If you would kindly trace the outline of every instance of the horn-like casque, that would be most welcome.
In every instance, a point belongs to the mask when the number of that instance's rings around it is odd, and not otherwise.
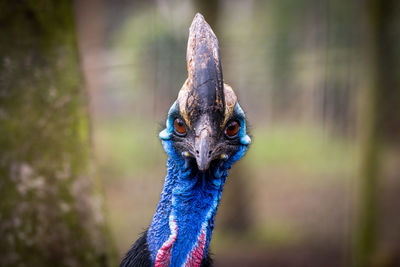
[[[187,124],[190,125],[190,120],[187,118],[193,118],[200,115],[205,112],[213,111],[215,115],[220,115],[223,119],[225,110],[224,88],[221,62],[219,52],[219,47],[217,38],[211,28],[199,12],[194,18],[190,28],[188,42],[186,58],[187,62],[188,78],[180,92],[178,98],[178,102],[181,113],[185,119]]]

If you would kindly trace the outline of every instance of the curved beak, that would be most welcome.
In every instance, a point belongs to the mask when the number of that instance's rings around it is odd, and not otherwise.
[[[202,129],[199,136],[197,138],[196,136],[195,146],[196,152],[195,156],[197,165],[199,170],[202,172],[206,171],[209,168],[212,157],[211,156],[212,152],[211,148],[212,138],[209,130],[207,129]]]

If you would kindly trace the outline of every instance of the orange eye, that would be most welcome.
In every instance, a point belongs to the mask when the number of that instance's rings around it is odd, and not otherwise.
[[[182,136],[186,134],[186,128],[185,124],[182,119],[178,118],[177,117],[174,121],[173,125],[174,127],[175,132],[179,135]]]
[[[233,121],[229,123],[226,128],[225,131],[226,136],[230,138],[235,137],[237,135],[240,128],[240,126],[238,122],[237,121]]]

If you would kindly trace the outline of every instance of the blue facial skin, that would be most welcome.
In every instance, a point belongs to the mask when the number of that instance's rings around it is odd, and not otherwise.
[[[241,125],[238,135],[240,143],[236,152],[231,157],[221,161],[217,166],[211,167],[205,172],[201,172],[191,169],[190,165],[186,164],[186,160],[174,147],[171,137],[174,133],[173,125],[174,115],[178,110],[176,101],[171,107],[169,111],[165,129],[159,133],[164,149],[168,156],[167,171],[164,186],[157,209],[147,234],[147,240],[153,265],[158,251],[171,234],[170,225],[170,216],[176,220],[178,231],[177,238],[172,248],[170,266],[181,266],[185,263],[190,252],[198,244],[198,237],[203,226],[206,230],[206,241],[203,255],[203,259],[207,256],[213,228],[214,228],[214,221],[224,184],[231,166],[244,155],[251,141],[250,137],[246,134],[246,127],[245,114],[237,102],[234,111],[235,117]]]

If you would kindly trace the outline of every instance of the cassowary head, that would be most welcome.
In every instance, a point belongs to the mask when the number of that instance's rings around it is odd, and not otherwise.
[[[194,19],[190,28],[187,51],[187,61],[188,77],[181,89],[175,102],[169,111],[165,129],[160,134],[161,140],[172,140],[174,148],[180,156],[190,161],[192,165],[202,172],[221,161],[227,160],[236,154],[241,146],[248,146],[251,140],[246,131],[246,122],[245,115],[238,102],[236,95],[231,87],[223,82],[223,78],[219,50],[218,41],[214,33],[201,14],[197,14]]]

